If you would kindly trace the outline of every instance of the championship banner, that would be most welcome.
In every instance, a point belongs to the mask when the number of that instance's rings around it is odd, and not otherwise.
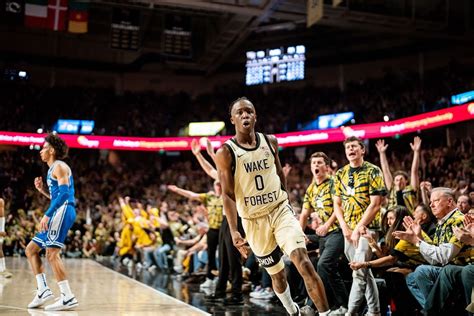
[[[131,9],[114,8],[112,12],[111,37],[111,48],[121,49],[126,50],[138,50],[140,47],[140,11]]]
[[[307,0],[307,25],[308,29],[310,27],[319,21],[323,16],[323,11],[324,1],[322,0]]]
[[[294,147],[344,141],[347,137],[356,136],[364,139],[383,138],[415,132],[474,119],[474,102],[462,105],[387,122],[380,122],[368,124],[354,125],[322,130],[314,130],[275,134],[280,147]],[[204,149],[206,145],[205,139],[200,137],[166,137],[156,138],[134,137],[82,135],[60,134],[70,148],[146,151],[178,151],[191,150],[191,141],[196,138]],[[44,142],[45,134],[25,133],[0,131],[0,144],[8,145],[27,146],[39,148]],[[219,148],[230,136],[217,136],[208,138],[214,148]]]
[[[173,15],[165,15],[165,27],[163,31],[162,38],[162,43],[163,55],[182,58],[192,58],[192,36],[191,19],[189,16]]]

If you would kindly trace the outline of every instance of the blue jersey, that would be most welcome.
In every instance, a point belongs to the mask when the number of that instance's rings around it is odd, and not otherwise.
[[[74,193],[74,183],[71,170],[64,162],[57,160],[51,166],[48,171],[47,178],[47,185],[48,185],[51,198],[51,204],[49,210],[44,214],[50,217],[47,230],[39,232],[34,236],[33,241],[41,248],[49,247],[58,248],[64,248],[64,243],[66,239],[68,231],[74,223],[76,217]],[[69,172],[69,182],[67,195],[67,199],[63,200],[65,197],[64,192],[60,191],[58,180],[53,178],[52,174],[55,167],[60,163],[64,164],[67,168]]]
[[[51,200],[51,204],[59,195],[59,187],[58,180],[53,178],[52,174],[54,170],[58,163],[63,163],[69,170],[69,189],[68,187],[69,192],[67,201],[69,205],[74,205],[75,201],[74,194],[75,194],[74,187],[74,182],[71,169],[63,162],[64,161],[56,160],[51,166],[48,171],[47,176],[47,184],[49,189]]]

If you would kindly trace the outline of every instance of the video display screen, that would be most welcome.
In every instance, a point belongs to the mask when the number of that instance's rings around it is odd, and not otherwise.
[[[82,134],[91,134],[94,128],[95,122],[91,120],[77,120],[59,119],[55,125],[54,125],[53,129],[59,133]]]
[[[246,54],[247,58],[246,67],[246,85],[250,86],[251,85],[268,84],[287,81],[303,80],[305,77],[305,58],[306,48],[302,45],[293,46],[255,51],[247,51]]]

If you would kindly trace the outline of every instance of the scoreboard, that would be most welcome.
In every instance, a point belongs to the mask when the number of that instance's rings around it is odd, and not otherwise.
[[[305,46],[301,45],[285,47],[255,51],[250,51],[246,52],[247,59],[246,66],[246,85],[251,85],[268,84],[287,81],[303,80],[305,75]]]

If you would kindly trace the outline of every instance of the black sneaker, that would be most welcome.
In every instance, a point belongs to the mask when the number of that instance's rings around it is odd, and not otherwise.
[[[224,305],[243,305],[244,302],[243,297],[242,295],[238,296],[232,296],[229,298],[225,298],[224,301]]]

